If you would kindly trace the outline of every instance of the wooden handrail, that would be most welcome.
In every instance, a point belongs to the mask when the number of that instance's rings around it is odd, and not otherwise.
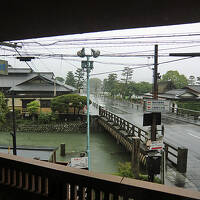
[[[6,189],[8,197],[10,196],[16,199],[23,197],[23,193],[28,198],[32,199],[36,195],[38,197],[34,199],[40,199],[39,196],[43,199],[78,199],[82,200],[89,199],[104,199],[111,199],[117,199],[121,198],[126,199],[132,198],[137,199],[169,199],[200,199],[200,192],[192,191],[174,187],[170,187],[163,185],[121,177],[91,172],[84,170],[67,167],[52,163],[31,159],[0,153],[0,190]]]
[[[100,116],[106,117],[107,119],[111,121],[111,120],[113,121],[115,125],[119,125],[120,128],[125,130],[125,131],[129,132],[129,128],[127,127],[134,127],[134,128],[133,131],[134,129],[133,135],[136,135],[141,138],[142,137],[147,140],[148,139],[150,138],[147,137],[148,133],[147,132],[143,130],[139,127],[135,125],[134,125],[120,117],[111,112],[104,109],[102,108],[104,107],[99,106],[99,112]],[[111,118],[107,116],[109,115],[110,117],[110,113],[113,117]],[[136,133],[138,134],[135,134]]]

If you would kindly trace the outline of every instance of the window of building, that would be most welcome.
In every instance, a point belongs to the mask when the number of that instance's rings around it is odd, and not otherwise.
[[[50,108],[51,102],[50,100],[40,100],[40,107],[43,108]]]
[[[22,99],[22,108],[27,108],[27,104],[35,100],[36,99]]]

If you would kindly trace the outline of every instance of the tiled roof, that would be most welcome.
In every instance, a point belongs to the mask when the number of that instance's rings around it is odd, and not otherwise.
[[[198,93],[200,93],[200,85],[190,85],[185,88],[188,88],[197,92]]]
[[[11,88],[11,90],[18,91],[32,91],[30,90],[37,91],[53,91],[54,89],[54,84],[56,84],[56,90],[58,91],[69,92],[71,91],[72,92],[76,91],[76,88],[72,87],[73,86],[66,85],[56,80],[56,82],[53,78],[53,72],[35,72],[31,70],[28,68],[9,68],[7,76],[3,75],[0,75],[0,88]],[[48,84],[34,84],[29,83],[29,81],[40,76],[41,80],[42,79],[46,80]]]
[[[29,83],[25,84],[24,84],[12,87],[11,90],[18,92],[20,91],[25,92],[31,91],[36,92],[36,91],[47,92],[53,92],[55,87],[54,86],[53,84],[49,84],[45,85],[41,84],[42,85],[37,85]],[[56,91],[63,92],[73,92],[73,90],[69,89],[66,87],[58,85],[56,85]]]

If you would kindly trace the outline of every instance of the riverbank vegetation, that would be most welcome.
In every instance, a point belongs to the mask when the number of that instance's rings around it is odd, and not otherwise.
[[[87,97],[85,96],[81,96],[77,94],[68,94],[70,95],[65,95],[54,97],[51,101],[51,109],[53,113],[68,113],[70,112],[70,108],[73,108],[74,114],[79,114],[82,109],[87,105]],[[91,104],[91,101],[90,102]]]
[[[0,93],[0,126],[4,125],[6,122],[6,116],[9,110],[8,109],[4,94],[1,92]]]
[[[51,112],[41,112],[39,102],[35,100],[27,104],[27,113],[21,113],[21,111],[17,109],[15,109],[16,128],[18,128],[25,125],[29,125],[56,124],[67,123],[71,121],[84,121],[84,112],[87,110],[84,110],[87,104],[87,97],[85,96],[81,96],[77,94],[67,94],[69,95],[65,95],[54,97],[51,102]],[[3,131],[11,131],[12,129],[13,118],[13,114],[11,110],[9,111],[4,95],[0,92],[0,130]]]
[[[136,178],[132,171],[131,164],[130,162],[126,162],[124,163],[119,163],[118,169],[118,173],[114,174],[116,175],[129,178],[133,178],[136,179]],[[148,181],[148,175],[140,173],[139,176],[139,180]],[[154,182],[157,183],[161,183],[161,181],[158,177],[154,177]]]

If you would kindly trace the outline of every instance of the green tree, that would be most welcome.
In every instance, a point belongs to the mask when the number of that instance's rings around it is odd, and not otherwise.
[[[128,97],[130,99],[133,94],[137,95],[141,95],[148,92],[152,91],[152,84],[148,82],[139,82],[137,83],[132,81],[128,83],[126,87],[126,94],[124,91],[125,83],[121,83],[120,88],[120,94],[124,95]]]
[[[186,75],[182,75],[178,73],[180,72],[171,70],[169,71],[165,74],[162,77],[161,81],[172,81],[172,82],[175,86],[178,90],[178,88],[182,88],[186,86],[187,84],[188,86],[188,81],[186,77],[184,76]]]
[[[76,87],[76,82],[75,77],[72,71],[69,71],[67,74],[65,82],[65,84],[75,87]]]
[[[4,94],[1,92],[0,93],[0,126],[2,126],[6,121],[6,115],[8,112],[9,111],[7,105]]]
[[[33,101],[27,104],[27,110],[30,114],[32,117],[34,121],[36,116],[39,112],[39,110],[40,106],[38,101],[36,100],[34,101]]]
[[[125,67],[122,73],[122,77],[124,78],[120,79],[123,81],[123,84],[121,84],[121,88],[122,86],[121,91],[122,97],[125,98],[126,96],[130,96],[130,91],[128,85],[130,82],[132,78],[133,74],[133,69],[129,68],[130,67]]]
[[[113,97],[119,93],[119,86],[117,78],[117,74],[113,73],[108,75],[107,84],[106,82],[107,86],[107,91],[110,92],[111,96],[113,96]]]
[[[141,95],[145,93],[153,91],[152,90],[152,84],[148,82],[146,82],[142,81],[144,82],[135,83],[135,95]]]
[[[109,88],[108,90],[108,79],[104,79],[103,82],[103,87],[102,85],[103,92],[108,92]]]
[[[122,77],[124,78],[120,79],[125,83],[126,86],[130,80],[131,81],[133,74],[133,69],[129,68],[130,67],[125,67],[122,73]]]
[[[54,113],[56,112],[59,113],[67,113],[69,112],[69,108],[72,107],[74,108],[74,115],[77,108],[78,112],[79,115],[80,110],[84,108],[85,105],[87,105],[87,97],[85,96],[81,96],[77,94],[69,94],[67,95],[63,95],[55,97],[51,100],[51,108]],[[91,101],[90,102],[91,104]]]
[[[61,77],[56,77],[55,79],[59,81],[60,82],[64,83],[65,81],[65,79]]]
[[[75,80],[75,86],[79,91],[80,93],[80,89],[83,88],[84,78],[84,72],[82,68],[78,68],[76,71],[74,76]]]

